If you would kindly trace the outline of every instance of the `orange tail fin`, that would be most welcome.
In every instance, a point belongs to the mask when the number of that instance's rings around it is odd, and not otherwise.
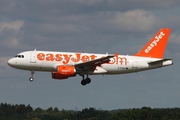
[[[159,58],[163,58],[164,53],[168,39],[168,38],[170,34],[170,28],[163,28],[161,29],[160,29],[158,33],[144,46],[142,50],[141,50],[136,54],[135,55],[135,56],[148,57]]]

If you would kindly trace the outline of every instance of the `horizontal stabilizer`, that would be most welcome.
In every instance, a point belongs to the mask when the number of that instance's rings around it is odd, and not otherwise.
[[[172,60],[170,59],[161,59],[163,60],[151,61],[153,62],[148,62],[149,65],[154,65],[163,64],[163,62],[170,61]]]

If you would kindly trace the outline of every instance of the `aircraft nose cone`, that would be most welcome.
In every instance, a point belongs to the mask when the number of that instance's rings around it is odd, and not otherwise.
[[[10,58],[7,63],[10,67],[12,63],[12,60]]]
[[[9,59],[7,63],[9,66],[13,66],[14,64],[14,60],[13,59]]]

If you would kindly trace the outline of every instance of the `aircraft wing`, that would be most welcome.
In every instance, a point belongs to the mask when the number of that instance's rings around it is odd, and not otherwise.
[[[115,56],[113,55],[109,55],[102,58],[99,58],[94,60],[81,63],[76,64],[75,67],[84,66],[95,66],[93,67],[97,66],[101,66],[101,64],[107,63],[111,60],[109,59]]]

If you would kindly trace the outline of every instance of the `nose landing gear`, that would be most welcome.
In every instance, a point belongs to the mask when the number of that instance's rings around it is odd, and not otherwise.
[[[30,77],[29,80],[31,82],[35,79],[32,77]]]
[[[34,71],[30,71],[31,73],[31,78],[30,76],[29,80],[31,83],[34,79],[33,77],[34,75]]]

